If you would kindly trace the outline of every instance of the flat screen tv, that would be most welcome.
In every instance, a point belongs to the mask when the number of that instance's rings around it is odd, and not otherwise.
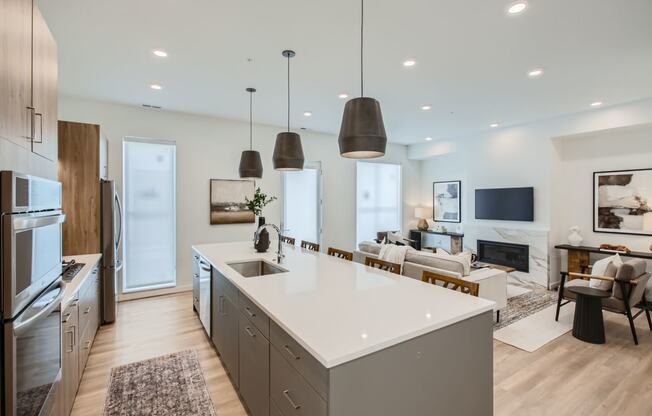
[[[533,199],[534,187],[525,187],[521,188],[480,189],[475,189],[475,219],[518,221],[534,221],[534,203]]]

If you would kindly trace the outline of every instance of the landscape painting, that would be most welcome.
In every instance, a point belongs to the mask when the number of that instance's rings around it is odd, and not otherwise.
[[[461,222],[461,181],[448,181],[444,182],[433,182],[433,220],[437,222],[450,222],[457,223]]]
[[[210,179],[210,225],[225,224],[250,223],[255,222],[255,217],[253,212],[246,207],[245,197],[252,199],[255,191],[255,182],[247,180],[234,180]]]
[[[594,231],[611,233],[645,235],[652,235],[652,169],[639,169],[635,170],[602,172],[594,172]]]

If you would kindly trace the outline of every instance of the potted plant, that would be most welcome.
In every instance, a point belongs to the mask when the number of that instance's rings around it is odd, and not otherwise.
[[[265,219],[262,215],[263,208],[278,198],[274,196],[269,197],[261,191],[259,186],[255,191],[253,199],[245,198],[247,208],[253,212],[255,216],[258,216],[258,225],[259,227],[265,224]],[[259,235],[258,243],[254,245],[258,252],[266,252],[269,246],[269,234],[265,228]]]

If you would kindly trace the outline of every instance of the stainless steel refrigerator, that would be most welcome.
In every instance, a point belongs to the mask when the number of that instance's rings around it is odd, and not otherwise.
[[[102,268],[101,278],[102,284],[102,323],[112,323],[116,320],[117,312],[117,296],[119,292],[119,273],[122,267],[122,262],[120,246],[121,240],[123,234],[122,215],[122,208],[119,196],[116,190],[114,181],[110,180],[101,180],[101,234]]]

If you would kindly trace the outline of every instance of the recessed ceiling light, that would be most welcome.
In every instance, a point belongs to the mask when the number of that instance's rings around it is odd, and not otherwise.
[[[516,15],[521,13],[526,10],[526,9],[528,5],[526,1],[515,1],[509,5],[507,9],[507,13],[510,15]]]
[[[160,49],[156,49],[152,51],[153,54],[158,57],[167,57],[168,55],[168,53],[164,50]]]
[[[431,106],[429,105],[423,105],[421,108],[422,110],[427,111],[431,109]]]
[[[592,102],[591,105],[593,107],[597,107],[602,106],[603,103],[600,101],[595,101],[597,102]]]
[[[150,88],[154,90],[162,90],[162,86],[159,84],[150,84]]]
[[[416,61],[414,60],[407,60],[403,62],[403,66],[407,67],[411,67],[415,65],[416,63]]]
[[[341,99],[344,99],[348,98],[348,94],[344,93],[340,93],[338,97]]]
[[[528,77],[533,78],[537,78],[543,75],[544,71],[540,68],[535,68],[537,69],[533,69],[528,72]]]
[[[302,114],[306,117],[308,117],[312,116],[312,112],[308,111],[307,111]]]
[[[427,137],[426,136],[425,141],[432,141],[433,140],[432,137]]]
[[[489,127],[496,128],[500,126],[500,124],[498,123],[493,123],[489,125],[491,126]]]

